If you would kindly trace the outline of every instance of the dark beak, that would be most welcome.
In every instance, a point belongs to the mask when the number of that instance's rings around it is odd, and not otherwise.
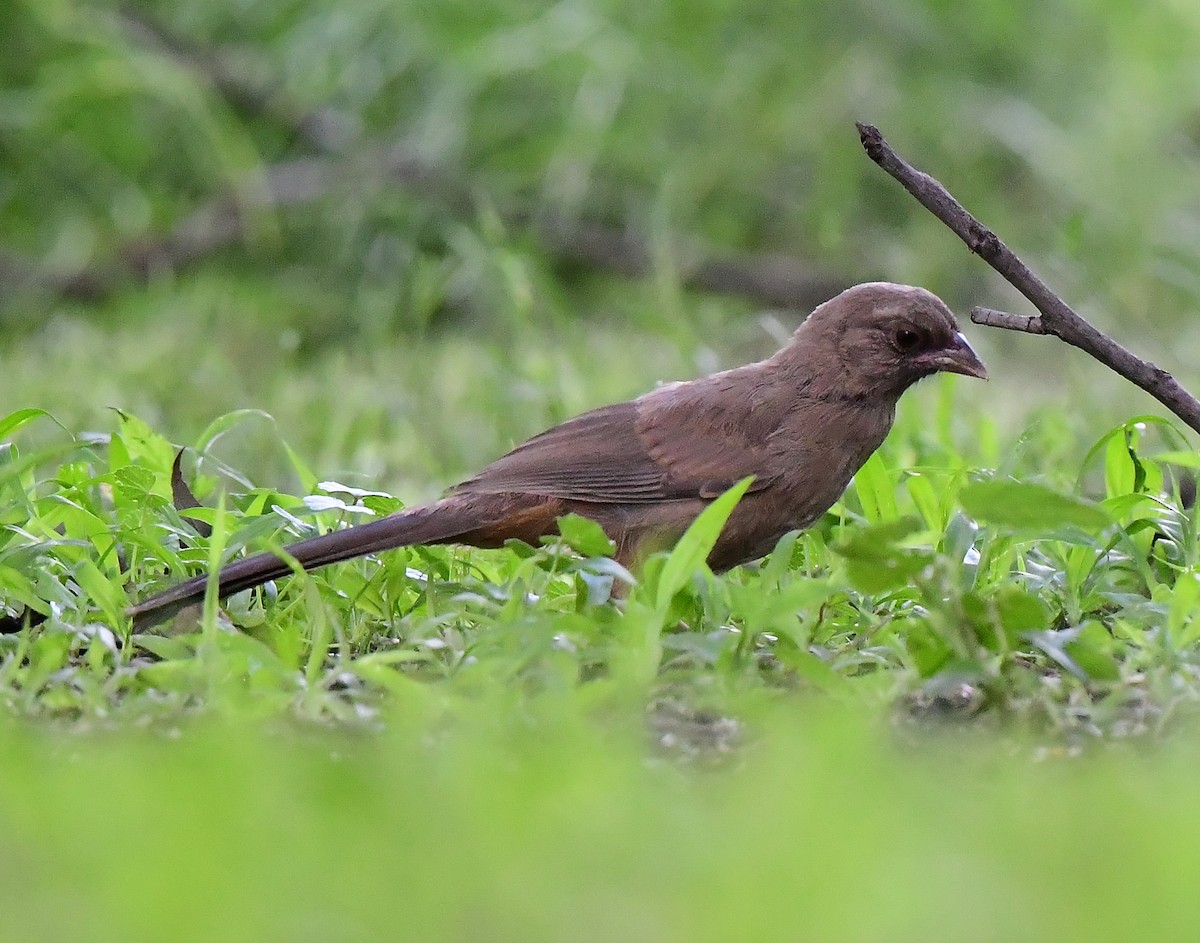
[[[951,372],[986,380],[988,376],[986,368],[961,332],[956,332],[951,343],[944,348],[922,355],[921,360],[934,371]]]

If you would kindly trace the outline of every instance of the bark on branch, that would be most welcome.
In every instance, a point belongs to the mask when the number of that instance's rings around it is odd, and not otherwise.
[[[1157,399],[1195,431],[1200,432],[1200,401],[1179,384],[1170,373],[1137,356],[1080,316],[1017,257],[1000,238],[965,209],[940,182],[910,165],[899,156],[873,125],[857,123],[860,139],[868,156],[902,185],[924,206],[958,236],[972,252],[980,256],[1036,307],[1041,316],[1033,319],[977,307],[971,314],[975,323],[1023,332],[1051,334],[1084,351]]]
[[[971,309],[970,316],[972,322],[981,325],[1033,334],[1047,334],[1048,332],[1040,317],[1034,316],[1018,315],[982,306],[976,306]]]

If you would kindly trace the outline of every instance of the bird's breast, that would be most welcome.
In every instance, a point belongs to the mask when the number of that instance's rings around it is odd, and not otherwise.
[[[780,509],[793,527],[806,527],[822,515],[842,494],[856,472],[885,439],[893,421],[894,409],[890,404],[867,406],[856,404],[823,402],[799,411],[772,440],[772,460],[780,466]]]

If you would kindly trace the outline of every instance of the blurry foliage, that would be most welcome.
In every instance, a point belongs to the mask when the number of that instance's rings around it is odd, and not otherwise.
[[[1026,1],[979,9],[926,2],[807,4],[697,2],[413,3],[372,0],[349,7],[269,0],[252,4],[156,2],[131,4],[273,93],[297,115],[331,109],[344,119],[330,140],[350,155],[372,142],[396,142],[425,165],[462,183],[476,206],[464,215],[429,193],[381,192],[367,180],[339,189],[335,198],[291,212],[251,211],[249,254],[232,250],[211,263],[224,268],[240,263],[306,284],[307,320],[417,327],[433,302],[464,302],[488,321],[493,315],[470,248],[480,238],[520,244],[520,232],[486,233],[489,207],[609,220],[651,235],[679,231],[728,248],[792,253],[856,281],[879,276],[920,282],[957,300],[979,293],[984,273],[859,152],[852,121],[870,119],[1058,281],[1065,294],[1115,320],[1172,318],[1200,298],[1200,197],[1194,184],[1200,131],[1200,71],[1194,69],[1200,14],[1191,4],[1088,1],[1053,7]],[[283,122],[237,109],[185,63],[146,42],[114,3],[20,0],[0,14],[4,186],[0,206],[7,242],[60,267],[78,266],[143,233],[160,231],[226,186],[250,194],[260,167],[307,153]]]
[[[450,719],[440,689],[404,683],[385,729],[370,737],[298,728],[257,730],[217,718],[159,738],[135,732],[63,740],[1,726],[0,822],[9,877],[0,887],[7,929],[16,939],[70,939],[85,943],[166,938],[184,943],[224,940],[571,940],[580,943],[724,943],[729,940],[923,943],[936,939],[1112,941],[1185,939],[1197,909],[1191,877],[1200,863],[1200,820],[1192,810],[1197,753],[1188,739],[1156,751],[1153,765],[1128,748],[1080,760],[1049,750],[1036,763],[965,731],[898,741],[850,710],[820,711],[812,703],[760,710],[733,732],[750,746],[709,774],[647,759],[639,736],[597,730],[560,691],[521,711],[511,689],[496,687]],[[637,712],[617,708],[610,713],[636,725]]]
[[[677,240],[728,254],[787,255],[847,283],[879,277],[925,284],[955,305],[1012,302],[1012,294],[861,154],[853,120],[875,121],[915,163],[936,175],[1089,315],[1196,386],[1200,375],[1177,355],[1200,337],[1187,316],[1200,298],[1198,9],[1183,3],[1010,4],[968,9],[947,4],[607,3],[129,3],[22,0],[0,8],[0,255],[7,438],[0,567],[5,602],[51,614],[46,627],[7,637],[0,687],[13,710],[75,717],[238,702],[344,720],[370,711],[398,679],[574,691],[599,703],[632,685],[638,699],[816,688],[957,716],[992,708],[1070,737],[1155,730],[1195,694],[1196,528],[1163,467],[1196,464],[1181,436],[1150,416],[1141,394],[1049,340],[974,330],[995,379],[987,386],[940,378],[906,396],[894,433],[827,520],[764,561],[718,580],[691,579],[704,537],[649,568],[624,613],[601,604],[610,570],[585,524],[568,522],[566,538],[583,556],[534,547],[489,554],[415,548],[281,585],[280,597],[230,602],[243,637],[214,618],[179,637],[121,640],[121,606],[163,577],[205,566],[227,537],[230,552],[271,532],[308,533],[318,503],[329,521],[385,511],[338,488],[303,500],[325,478],[423,500],[529,434],[596,404],[768,353],[802,313],[757,311],[749,300],[684,292],[670,249]],[[151,244],[222,199],[239,238],[176,269],[169,257],[140,256],[151,277],[90,303],[21,288],[21,266],[59,277],[109,265],[118,254]],[[538,236],[545,220],[596,222],[643,238],[656,265],[637,281],[562,262]],[[214,506],[217,478],[232,490],[213,543],[197,538],[166,500],[171,439],[203,452],[196,489]],[[298,188],[323,166],[321,199],[271,203],[281,166]],[[403,156],[404,183],[382,172],[383,155]]]
[[[228,192],[238,208],[243,237],[174,273],[169,259],[150,259],[151,283],[90,305],[23,291],[10,272],[0,286],[0,326],[7,338],[0,400],[46,407],[70,426],[108,427],[101,408],[115,405],[190,438],[218,414],[244,406],[269,407],[301,449],[326,464],[401,481],[448,480],[545,424],[602,401],[766,353],[771,345],[743,300],[682,295],[665,246],[678,239],[726,253],[786,254],[847,284],[876,277],[925,284],[963,311],[969,303],[1022,304],[860,153],[852,121],[874,120],[917,165],[936,174],[1090,316],[1194,385],[1200,376],[1167,353],[1200,341],[1189,315],[1200,300],[1200,193],[1197,189],[1200,12],[1185,3],[1018,3],[986,8],[908,2],[897,4],[553,3],[205,3],[18,0],[0,9],[0,273],[8,254],[56,275],[107,266],[119,249],[152,243]],[[1006,430],[1023,424],[1039,400],[1010,390],[1085,397],[1102,412],[1070,445],[1150,404],[1133,390],[1097,395],[1116,381],[1077,357],[1059,357],[1053,343],[988,331],[980,344],[1003,388],[987,405]],[[601,222],[645,237],[658,267],[653,278],[633,282],[554,260],[528,228],[545,217]],[[316,156],[337,168],[325,198],[282,208],[264,200],[267,169]],[[395,147],[428,174],[406,187],[379,176],[380,147]],[[232,453],[248,472],[281,475],[287,465],[258,450]],[[455,427],[498,396],[505,408],[481,417],[482,439]],[[184,52],[168,52],[147,22],[163,24]],[[800,313],[786,312],[768,326],[773,337],[791,328]]]
[[[742,2],[313,0],[7,0],[0,20],[0,616],[40,613],[45,623],[0,635],[0,863],[5,921],[15,934],[103,939],[323,938],[920,939],[979,934],[1001,939],[1162,939],[1194,924],[1193,747],[1141,755],[1119,742],[1193,728],[1200,691],[1200,541],[1184,475],[1200,458],[1150,399],[1053,340],[970,330],[994,377],[987,386],[939,377],[904,397],[893,433],[831,513],[760,562],[715,578],[699,563],[719,521],[702,520],[673,553],[652,559],[623,609],[607,600],[611,581],[627,579],[587,521],[564,520],[564,543],[489,552],[414,547],[288,579],[137,636],[120,612],[128,601],[239,550],[392,511],[431,496],[527,435],[591,406],[769,353],[802,314],[683,290],[669,250],[676,239],[727,254],[786,255],[848,284],[877,277],[926,284],[954,305],[1024,305],[861,153],[852,122],[874,121],[912,162],[940,178],[1084,313],[1197,390],[1200,292],[1200,6],[1188,0]],[[29,271],[65,278],[155,242],[221,198],[237,209],[240,237],[182,267],[150,256],[150,278],[90,302],[29,289]],[[620,279],[548,253],[536,226],[553,218],[605,224],[644,237],[656,265],[645,279]],[[325,196],[280,207],[267,200],[273,168],[332,161]],[[176,443],[193,446],[186,468],[215,536],[206,538],[170,504],[169,473]],[[378,172],[388,146],[422,170],[405,186]],[[187,49],[168,53],[144,19],[161,21]]]
[[[46,623],[0,638],[0,703],[19,713],[84,721],[208,710],[284,714],[347,722],[373,717],[383,703],[413,682],[438,683],[450,699],[508,687],[535,701],[566,689],[602,713],[605,705],[668,702],[721,712],[745,698],[808,691],[880,707],[898,705],[902,716],[962,719],[983,716],[1065,743],[1163,732],[1200,702],[1199,535],[1161,463],[1177,459],[1178,433],[1149,417],[1131,420],[1102,437],[1085,463],[1079,492],[1044,473],[1021,478],[970,468],[935,428],[923,435],[903,426],[904,448],[885,448],[866,464],[841,502],[808,532],[785,538],[767,559],[715,578],[702,564],[739,490],[717,499],[671,552],[650,559],[620,608],[608,602],[612,584],[634,579],[606,557],[612,546],[590,521],[564,519],[565,543],[488,552],[446,547],[406,548],[272,584],[137,635],[120,613],[127,602],[249,546],[312,536],[317,518],[338,527],[397,509],[394,498],[317,479],[294,452],[291,456],[309,497],[253,488],[215,497],[216,471],[237,479],[236,471],[207,460],[196,479],[213,536],[201,536],[168,500],[172,447],[140,421],[125,415],[111,438],[59,443],[56,451],[23,455],[11,447],[1,468],[0,586],[11,618],[27,609],[48,616]],[[224,434],[258,417],[242,414],[217,419],[196,446],[203,453]],[[6,418],[0,432],[20,438],[48,416],[29,409]],[[46,463],[57,467],[52,479],[36,473]]]

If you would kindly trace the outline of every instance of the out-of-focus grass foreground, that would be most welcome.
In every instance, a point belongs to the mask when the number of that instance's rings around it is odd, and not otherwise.
[[[975,303],[1031,314],[1030,307],[863,155],[853,122],[867,119],[959,197],[1097,325],[1197,390],[1200,331],[1200,5],[1182,2],[1041,4],[612,2],[110,2],[18,0],[0,6],[0,589],[7,630],[0,638],[0,912],[12,938],[846,940],[1188,938],[1196,924],[1195,704],[1200,696],[1200,569],[1191,435],[1148,396],[1056,339],[966,327],[993,376],[988,385],[938,377],[905,396],[892,435],[829,515],[758,563],[715,577],[703,567],[705,529],[647,566],[624,608],[607,601],[603,536],[577,523],[546,547],[406,549],[291,578],[141,634],[121,615],[128,602],[250,547],[262,549],[431,498],[529,435],[585,409],[770,354],[814,305],[854,282],[883,279],[927,286],[964,317]],[[183,474],[203,506],[181,515],[170,466],[185,445]]]

